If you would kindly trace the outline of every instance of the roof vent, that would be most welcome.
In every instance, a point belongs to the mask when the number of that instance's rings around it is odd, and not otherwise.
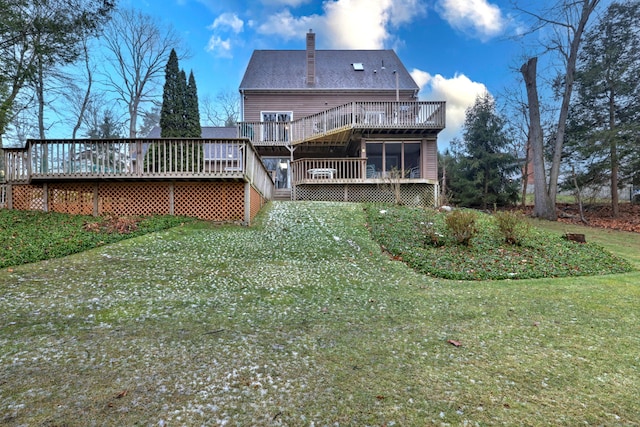
[[[352,65],[354,70],[357,71],[364,71],[364,68],[363,63],[353,63]]]

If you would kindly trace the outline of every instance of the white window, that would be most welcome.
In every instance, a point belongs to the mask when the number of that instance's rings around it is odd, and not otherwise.
[[[281,142],[288,142],[290,137],[289,134],[289,123],[292,119],[292,112],[283,112],[263,111],[261,113],[262,123],[262,141]]]

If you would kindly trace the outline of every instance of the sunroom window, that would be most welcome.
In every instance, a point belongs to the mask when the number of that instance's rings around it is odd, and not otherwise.
[[[400,141],[387,141],[383,142],[366,142],[367,169],[367,178],[378,178],[389,177],[392,172],[399,173],[399,176],[405,178],[421,178],[420,169],[420,142]]]

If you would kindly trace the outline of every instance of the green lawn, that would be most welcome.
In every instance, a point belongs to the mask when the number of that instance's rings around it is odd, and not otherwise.
[[[639,325],[640,272],[571,278],[462,282],[425,277],[392,260],[371,240],[361,204],[282,202],[267,207],[256,227],[215,226],[195,223],[115,243],[63,258],[3,269],[0,274],[0,425],[284,425],[288,426],[331,425],[414,426],[437,425],[640,425],[640,342]],[[638,266],[639,235],[592,231],[587,236]]]

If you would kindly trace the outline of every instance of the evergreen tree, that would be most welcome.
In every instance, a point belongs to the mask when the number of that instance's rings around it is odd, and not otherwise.
[[[160,118],[161,138],[201,138],[201,131],[195,79],[191,71],[188,85],[185,71],[179,69],[177,54],[172,49],[166,68],[166,77],[163,95],[163,101]],[[203,146],[188,142],[187,144],[170,144],[171,152],[164,153],[165,145],[154,144],[148,150],[145,162],[153,164],[153,170],[162,171],[169,165],[176,171],[201,171],[204,160]]]
[[[606,184],[610,186],[613,217],[618,215],[618,190],[621,185],[631,182],[640,157],[636,145],[640,132],[638,121],[640,117],[640,26],[640,2],[636,0],[622,3],[612,3],[593,29],[586,34],[584,47],[581,53],[576,74],[576,96],[570,111],[567,139],[567,154],[573,166],[578,168],[577,179],[579,187],[599,188]],[[573,182],[568,182],[565,187],[573,187]]]
[[[121,136],[118,129],[119,125],[115,120],[111,112],[106,110],[103,114],[102,120],[100,123],[96,124],[89,129],[86,136],[90,139],[116,139],[121,138]]]
[[[149,110],[142,112],[142,124],[139,129],[137,133],[145,138],[149,134],[154,127],[159,126],[160,118],[160,108],[154,105]]]
[[[185,100],[186,104],[185,112],[186,130],[186,136],[195,137],[201,137],[202,132],[200,122],[200,117],[196,81],[193,73],[191,70],[186,90],[186,96]]]
[[[462,140],[455,146],[456,150],[454,157],[447,172],[454,201],[462,206],[488,208],[494,205],[503,206],[517,202],[518,197],[518,185],[516,177],[520,167],[515,156],[506,152],[509,142],[504,129],[504,119],[496,112],[494,99],[487,93],[477,98],[475,104],[467,110]]]
[[[161,137],[179,137],[183,136],[184,111],[184,94],[187,88],[183,86],[181,78],[177,55],[174,49],[172,49],[166,66],[165,77],[165,83],[163,93],[163,100],[160,117]],[[186,80],[184,84],[186,87]]]
[[[185,72],[182,68],[179,74],[179,83],[178,87],[179,91],[179,107],[178,107],[181,111],[181,121],[179,126],[180,130],[179,136],[185,137],[189,137],[187,126],[187,80]],[[197,136],[200,137],[200,135]]]
[[[188,84],[185,71],[179,69],[177,54],[172,49],[166,68],[166,77],[163,95],[163,101],[160,118],[161,134],[162,137],[184,137],[201,138],[201,130],[197,90],[195,78],[192,71],[190,74]]]

